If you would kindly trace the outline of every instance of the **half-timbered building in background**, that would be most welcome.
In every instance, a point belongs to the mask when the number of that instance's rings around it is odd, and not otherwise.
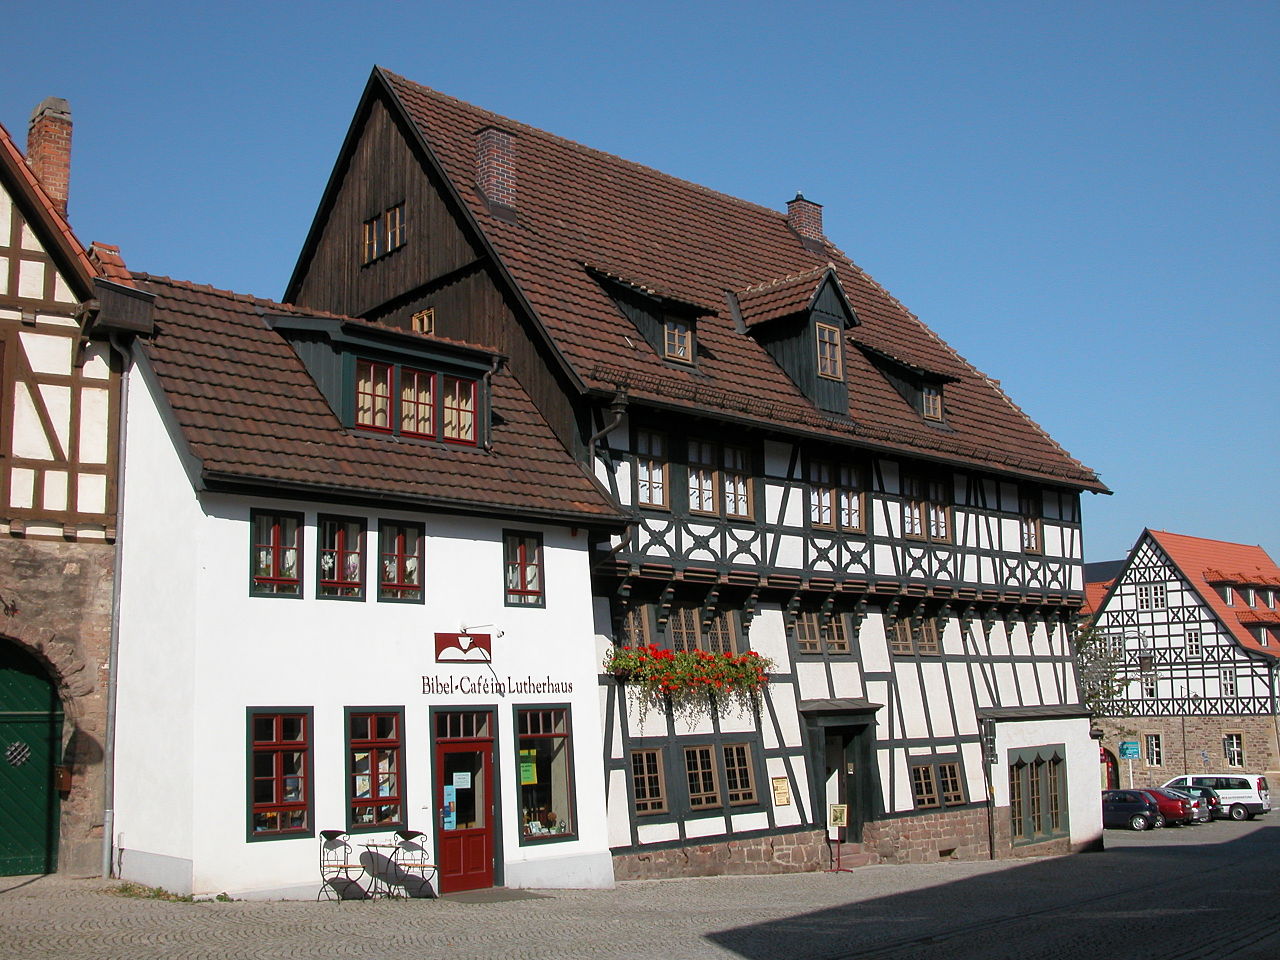
[[[1138,741],[1142,757],[1134,763],[1135,784],[1162,784],[1175,775],[1238,770],[1259,773],[1280,771],[1280,750],[1277,746],[1277,678],[1280,673],[1280,569],[1263,548],[1147,529],[1122,561],[1089,566],[1089,601],[1085,612],[1105,647],[1116,656],[1125,683],[1108,716],[1096,718],[1104,734],[1103,747],[1113,781],[1126,772],[1117,762],[1120,741]]]
[[[600,676],[609,835],[617,877],[801,869],[826,865],[829,805],[845,804],[850,824],[838,832],[862,861],[1013,855],[1079,848],[1099,838],[1095,746],[1078,696],[1066,632],[1083,594],[1079,494],[1105,491],[1102,483],[824,236],[821,206],[798,195],[781,214],[545,133],[376,69],[365,91],[284,297],[304,310],[331,310],[390,328],[494,345],[565,449],[592,470],[630,520],[628,528],[593,545],[592,573],[600,662],[614,644],[758,653],[775,661],[767,692],[754,709],[725,706],[691,718],[644,710],[626,683]],[[366,370],[357,389],[373,391],[377,375]]]
[[[0,569],[0,876],[51,871],[95,873],[100,869],[105,754],[109,748],[107,723],[116,508],[119,365],[105,327],[95,321],[94,285],[97,278],[123,274],[116,249],[102,245],[84,248],[66,222],[72,125],[67,101],[48,97],[32,114],[25,158],[6,130],[0,132]]]

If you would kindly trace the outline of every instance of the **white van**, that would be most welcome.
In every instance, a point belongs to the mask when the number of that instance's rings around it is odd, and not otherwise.
[[[1255,815],[1270,812],[1271,806],[1268,782],[1264,776],[1253,774],[1212,773],[1201,775],[1186,775],[1173,778],[1161,786],[1168,788],[1179,789],[1190,786],[1211,788],[1218,793],[1223,810],[1234,820],[1252,819]]]

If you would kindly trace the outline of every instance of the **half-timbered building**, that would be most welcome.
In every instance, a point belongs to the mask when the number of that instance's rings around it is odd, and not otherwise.
[[[1097,724],[1104,732],[1104,759],[1112,781],[1127,783],[1130,770],[1136,783],[1154,786],[1180,774],[1238,770],[1259,773],[1280,771],[1280,750],[1277,746],[1277,677],[1280,672],[1280,569],[1262,547],[1145,529],[1125,559],[1113,567],[1086,565],[1100,574],[1089,583],[1090,600],[1085,612],[1101,643],[1115,660],[1124,685]],[[1121,741],[1138,742],[1141,755],[1137,761],[1118,760]]]
[[[0,127],[0,614],[0,875],[48,872],[96,873],[100,870],[104,796],[104,757],[109,751],[108,713],[113,571],[115,563],[119,363],[111,343],[129,335],[96,323],[94,283],[101,277],[123,276],[118,251],[105,245],[81,246],[67,221],[72,125],[67,101],[48,97],[32,114],[25,157],[6,130]]]
[[[820,205],[798,195],[781,214],[501,117],[375,68],[339,156],[284,298],[306,310],[335,310],[389,328],[494,344],[566,450],[592,470],[630,521],[625,531],[594,543],[592,570],[599,662],[621,647],[756,653],[773,661],[767,690],[754,705],[722,703],[694,715],[645,708],[633,684],[607,673],[599,677],[610,842],[617,877],[818,868],[827,864],[828,839],[849,841],[839,853],[865,861],[1013,855],[1079,848],[1099,838],[1095,748],[1077,691],[1066,632],[1082,598],[1080,493],[1106,490],[1097,478],[826,238]],[[830,807],[844,807],[848,826],[828,830]]]

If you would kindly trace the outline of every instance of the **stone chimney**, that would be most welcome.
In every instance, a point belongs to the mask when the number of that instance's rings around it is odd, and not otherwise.
[[[819,241],[825,239],[823,230],[822,205],[806,199],[799,191],[795,198],[787,203],[787,221],[790,227],[804,239]]]
[[[66,216],[68,203],[72,125],[69,104],[64,98],[48,97],[37,106],[30,119],[26,161],[61,215]]]
[[[495,127],[486,127],[477,132],[476,139],[476,171],[477,185],[492,207],[506,208],[506,212],[514,212],[517,204],[516,138],[513,134]]]

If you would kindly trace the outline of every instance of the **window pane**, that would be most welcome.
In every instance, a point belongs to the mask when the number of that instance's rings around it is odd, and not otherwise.
[[[401,373],[401,396],[400,401],[401,433],[425,436],[435,436],[434,411],[434,376],[429,373],[405,368]]]
[[[521,801],[522,830],[525,839],[539,839],[574,834],[574,802],[569,762],[571,752],[565,710],[555,710],[521,721],[527,728],[542,731],[540,735],[519,737],[517,763]],[[522,717],[531,712],[521,711]]]
[[[475,443],[475,381],[449,376],[443,376],[443,437],[448,441]]]

